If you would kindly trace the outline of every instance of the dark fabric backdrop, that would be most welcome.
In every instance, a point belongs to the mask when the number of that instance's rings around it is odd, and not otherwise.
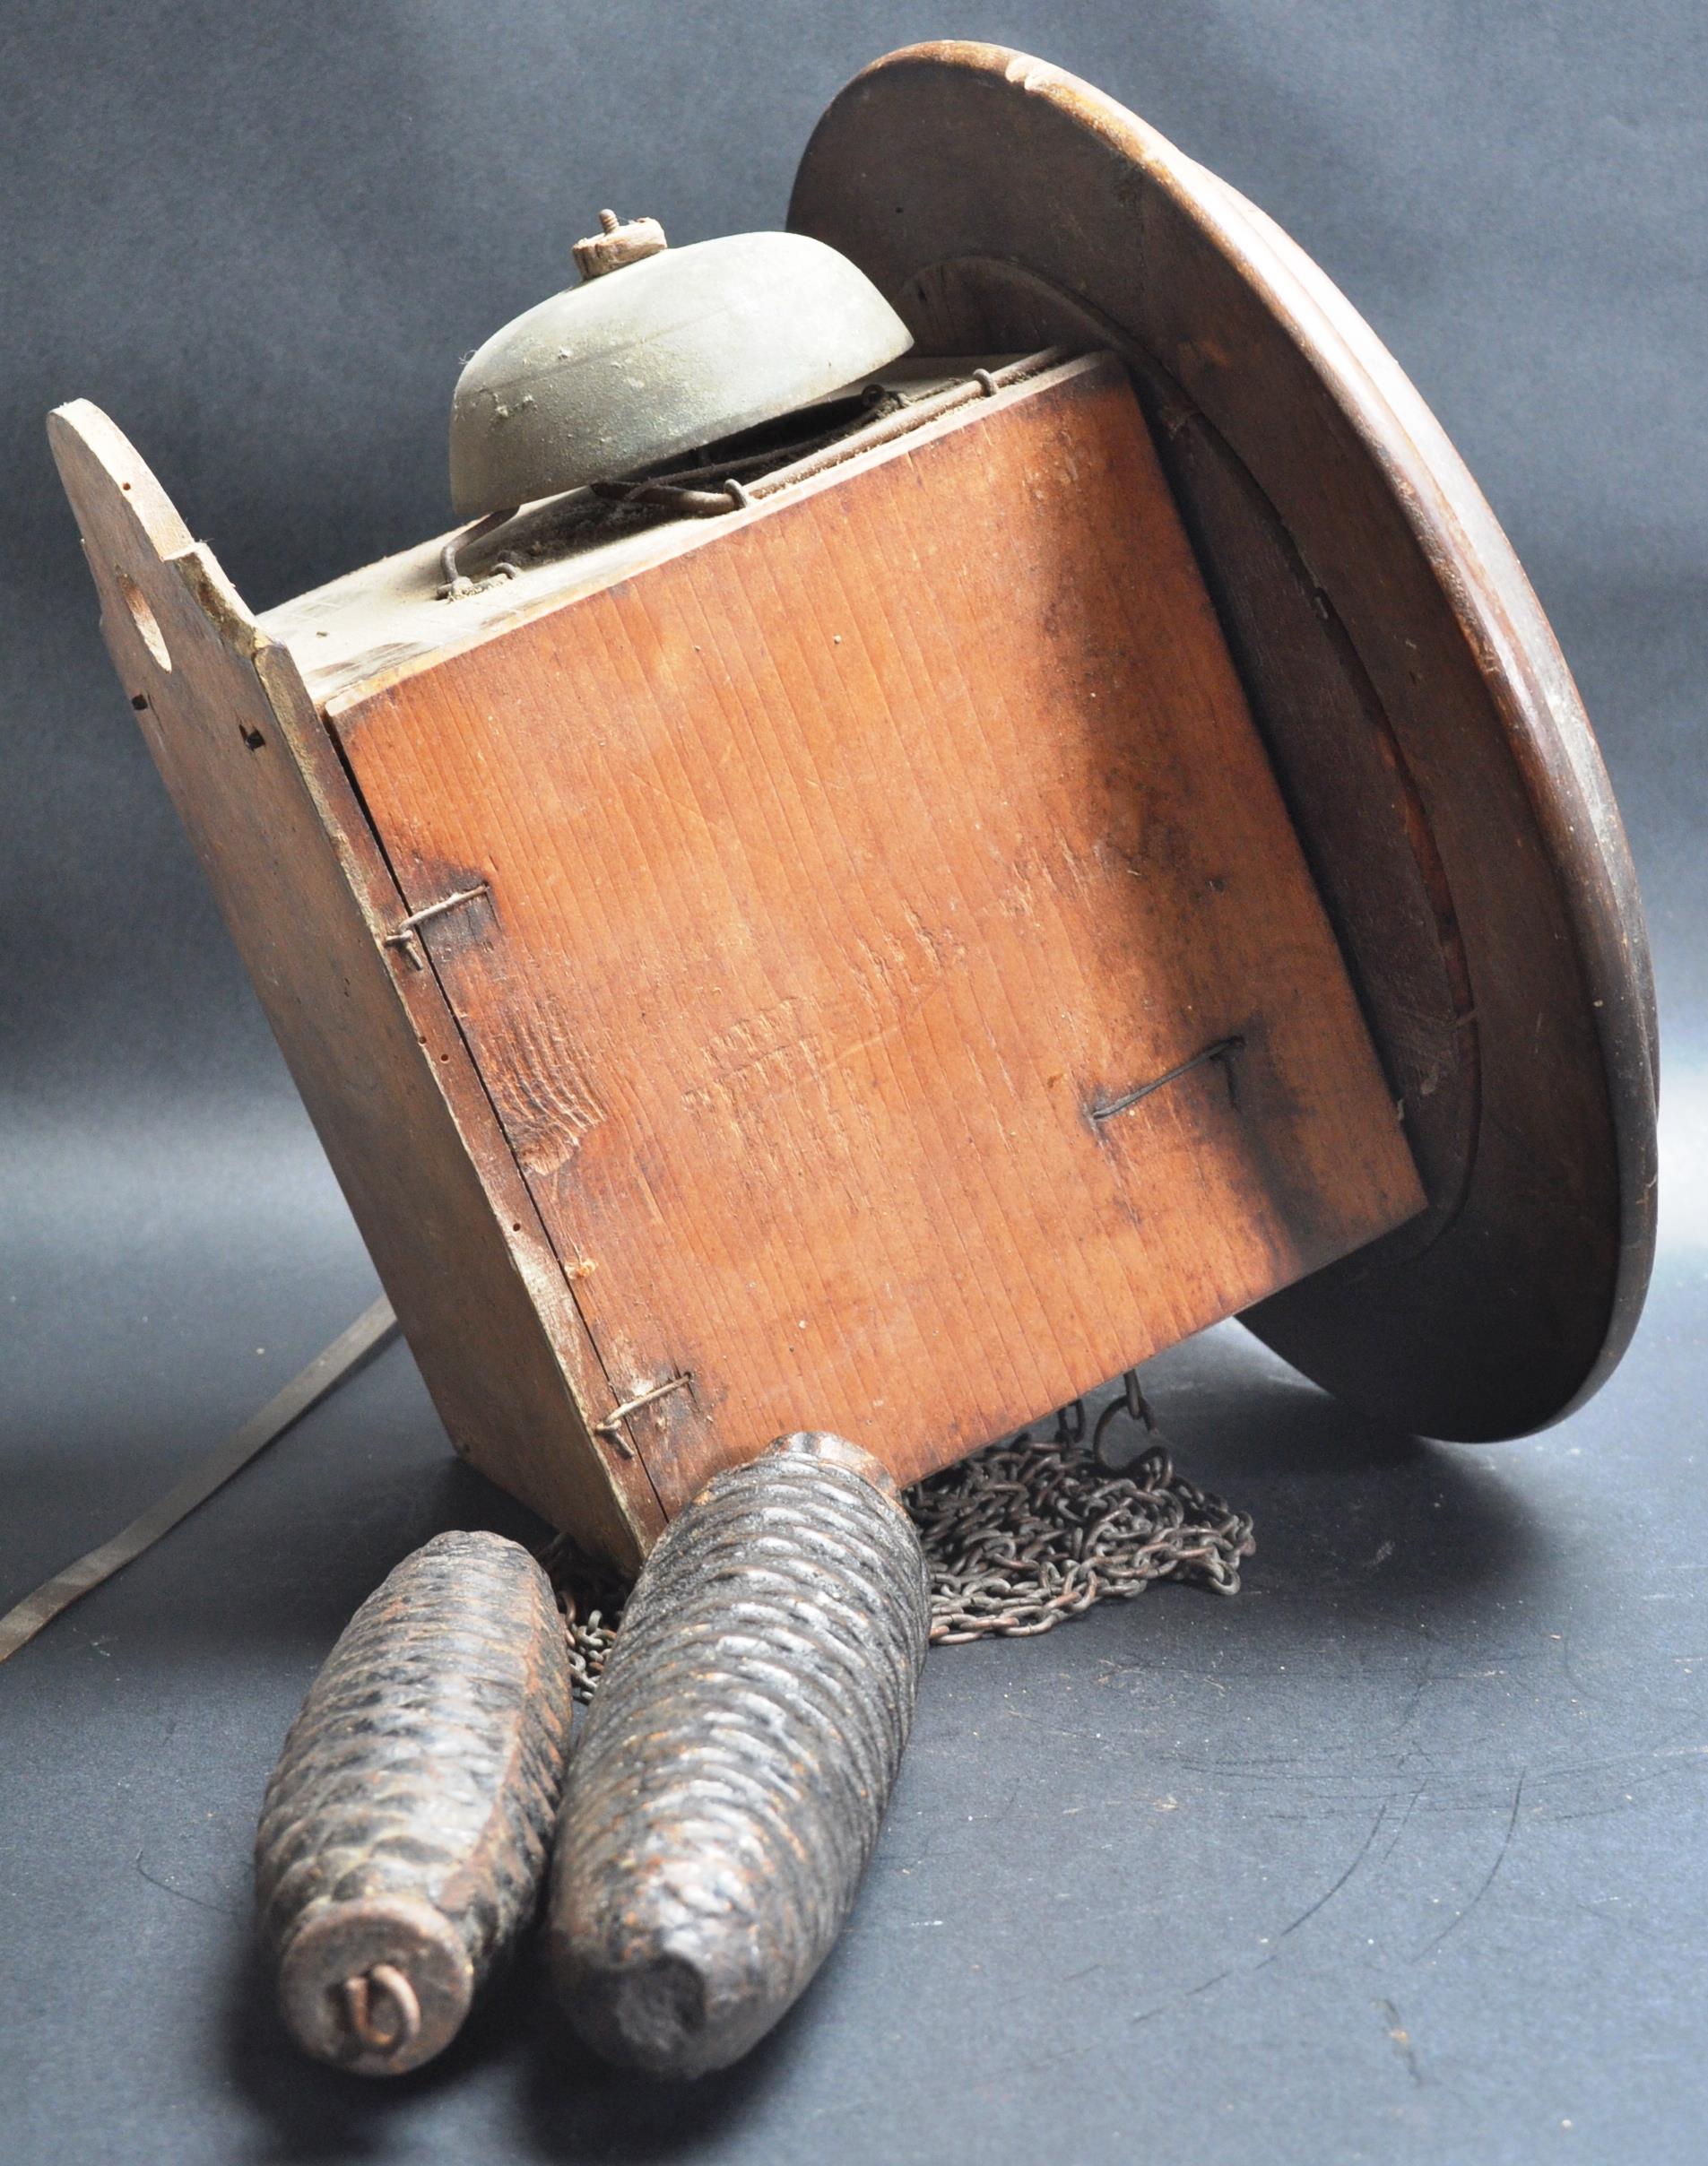
[[[109,669],[41,427],[48,405],[83,394],[111,412],[256,608],[444,526],[446,408],[461,356],[565,278],[568,245],[603,202],[660,216],[675,240],[780,222],[798,150],[829,95],[877,53],[924,35],[1004,39],[1097,82],[1271,212],[1340,282],[1432,401],[1513,536],[1578,674],[1626,813],[1655,937],[1667,1048],[1668,1209],[1656,1295],[1626,1367],[1590,1409],[1546,1436],[1484,1454],[1420,1446],[1348,1417],[1229,1328],[1157,1365],[1157,1391],[1186,1464],[1258,1511],[1262,1550],[1237,1603],[1167,1591],[1041,1641],[935,1658],[897,1808],[848,1940],[795,2019],[744,2069],[684,2099],[608,2077],[561,2040],[532,1962],[443,2068],[397,2091],[364,2091],[291,2060],[247,1951],[247,1846],[262,1782],[295,1702],[351,1607],[406,1547],[442,1524],[527,1522],[451,1459],[406,1355],[394,1351],[181,1534],[0,1672],[0,2156],[20,2161],[382,2157],[987,2160],[1701,2158],[1708,2144],[1700,2022],[1708,1900],[1701,1838],[1708,1732],[1700,1359],[1704,1192],[1702,635],[1707,542],[1708,22],[1697,0],[1426,0],[967,5],[303,4],[165,4],[11,6],[0,20],[0,1606],[119,1522],[287,1377],[372,1294],[372,1276]]]

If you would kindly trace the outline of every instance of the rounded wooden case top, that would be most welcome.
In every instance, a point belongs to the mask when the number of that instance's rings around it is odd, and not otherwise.
[[[1556,1417],[1596,1388],[1625,1350],[1648,1282],[1654,1229],[1656,1027],[1645,932],[1623,829],[1586,715],[1539,605],[1482,495],[1414,388],[1328,278],[1259,211],[1109,98],[1067,74],[999,47],[959,42],[912,47],[866,69],[830,106],[808,144],[789,222],[851,255],[892,301],[926,353],[1018,351],[1059,340],[1114,348],[1131,368],[1394,1091],[1430,1201],[1419,1220],[1245,1313],[1251,1328],[1315,1381],[1376,1415],[1422,1434],[1475,1441],[1524,1432]]]

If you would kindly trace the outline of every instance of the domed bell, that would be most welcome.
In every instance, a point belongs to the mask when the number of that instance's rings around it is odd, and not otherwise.
[[[457,516],[471,520],[590,483],[617,481],[842,390],[897,358],[913,343],[906,325],[863,273],[833,248],[800,234],[760,231],[671,249],[655,221],[622,222],[602,212],[602,232],[575,247],[583,282],[530,309],[485,342],[466,364],[455,392],[451,428],[451,489]]]

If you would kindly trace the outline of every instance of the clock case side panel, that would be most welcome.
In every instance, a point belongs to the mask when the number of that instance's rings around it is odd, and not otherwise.
[[[635,1565],[663,1524],[643,1469],[594,1435],[584,1408],[608,1399],[593,1346],[436,978],[413,943],[386,944],[405,909],[290,654],[264,634],[124,436],[97,408],[80,401],[50,416],[49,436],[100,600],[103,632],[117,670],[438,1408],[458,1451],[506,1489],[620,1566]]]

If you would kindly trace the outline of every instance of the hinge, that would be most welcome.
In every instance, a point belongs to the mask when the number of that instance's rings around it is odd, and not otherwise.
[[[490,894],[489,883],[481,882],[476,886],[453,894],[411,914],[403,920],[397,929],[383,937],[382,945],[403,948],[408,955],[412,967],[419,970],[423,966],[417,948],[417,930],[421,924]]]
[[[606,1438],[623,1458],[635,1456],[622,1437],[622,1424],[629,1417],[676,1391],[693,1384],[693,1372],[685,1371],[637,1394],[613,1409],[611,1414],[594,1425],[595,1434]]]

